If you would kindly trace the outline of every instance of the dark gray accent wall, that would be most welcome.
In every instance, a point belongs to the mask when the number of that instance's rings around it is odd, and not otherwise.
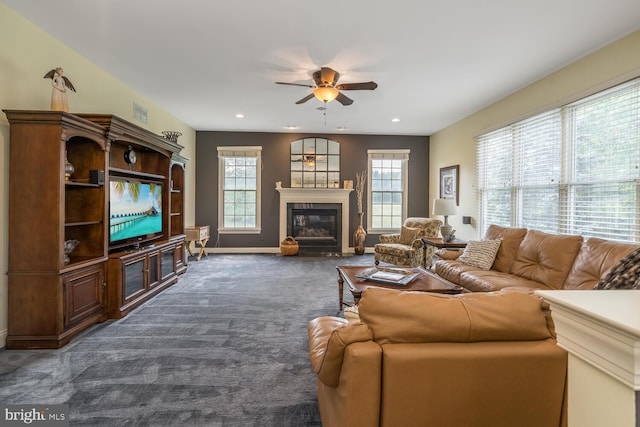
[[[211,235],[208,246],[231,247],[279,247],[279,194],[275,189],[275,181],[282,181],[283,187],[290,187],[290,143],[297,139],[311,137],[320,137],[334,140],[340,143],[341,161],[341,182],[348,179],[355,181],[356,173],[367,169],[367,149],[410,149],[408,177],[408,216],[429,216],[429,140],[428,136],[398,136],[376,135],[265,133],[237,132],[198,131],[196,135],[196,225],[210,225]],[[218,165],[217,146],[262,146],[262,191],[261,195],[262,227],[262,234],[224,234],[219,236],[217,232],[218,216]],[[355,192],[351,192],[349,233],[351,237],[357,226],[357,221]],[[367,239],[367,246],[371,246],[378,242],[378,235],[368,234]]]

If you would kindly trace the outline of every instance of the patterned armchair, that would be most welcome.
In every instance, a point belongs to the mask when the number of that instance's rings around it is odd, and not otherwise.
[[[431,265],[433,255],[436,248],[430,246],[427,247],[426,260],[427,265],[423,265],[423,244],[420,238],[424,236],[427,237],[437,237],[442,223],[440,220],[429,218],[412,217],[405,220],[400,233],[394,234],[379,235],[380,243],[376,244],[374,248],[374,257],[376,266],[381,262],[385,262],[397,265],[414,266],[421,266],[426,267]]]

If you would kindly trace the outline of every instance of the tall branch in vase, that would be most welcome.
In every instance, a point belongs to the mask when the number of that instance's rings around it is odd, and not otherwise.
[[[363,170],[362,172],[356,174],[356,186],[355,188],[357,200],[357,212],[362,214],[363,210],[363,196],[367,178],[367,171]]]
[[[362,255],[365,253],[366,233],[363,227],[363,197],[365,186],[367,179],[367,171],[365,170],[360,173],[356,173],[356,184],[355,188],[357,200],[358,220],[358,225],[354,233],[354,250],[357,255]]]

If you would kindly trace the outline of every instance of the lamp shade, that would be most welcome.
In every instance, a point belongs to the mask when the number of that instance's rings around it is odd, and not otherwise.
[[[339,92],[338,90],[332,87],[319,87],[313,91],[315,97],[321,101],[325,102],[329,102],[333,100],[338,96]]]
[[[433,215],[440,215],[445,216],[454,215],[456,212],[455,199],[434,199],[433,207],[432,212]]]

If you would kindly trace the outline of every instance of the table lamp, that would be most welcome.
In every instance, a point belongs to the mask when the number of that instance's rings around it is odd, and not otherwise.
[[[440,231],[443,238],[444,239],[452,233],[452,227],[448,223],[448,216],[456,214],[456,208],[454,199],[434,199],[432,214],[435,215],[440,215],[444,216],[444,224],[440,227]]]

